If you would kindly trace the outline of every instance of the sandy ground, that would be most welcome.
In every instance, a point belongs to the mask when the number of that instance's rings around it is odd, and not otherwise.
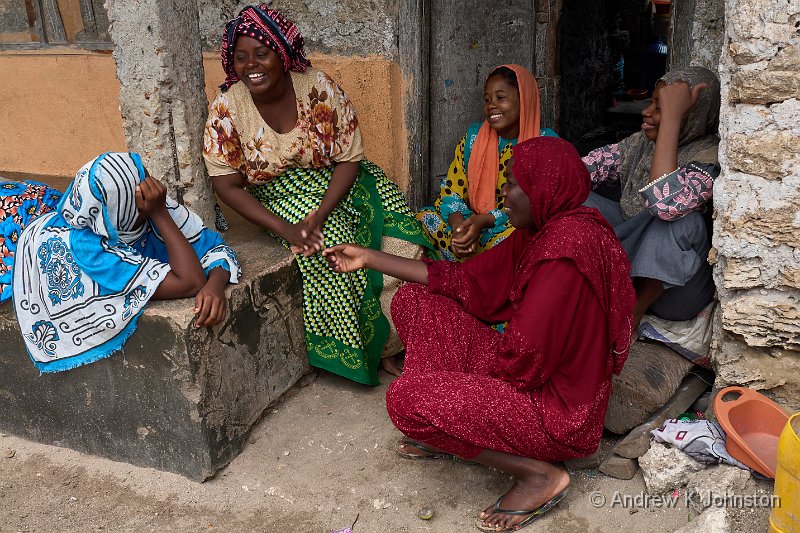
[[[245,531],[326,533],[351,525],[358,515],[354,533],[472,532],[475,515],[509,487],[509,477],[481,466],[442,461],[411,461],[397,457],[392,449],[399,437],[385,413],[385,383],[374,390],[322,372],[308,387],[291,390],[257,425],[245,450],[213,479],[201,484],[176,475],[93,457],[70,450],[29,442],[7,435],[0,437],[0,531]],[[592,470],[572,472],[571,491],[565,500],[526,531],[670,533],[686,524],[690,516],[680,497],[676,508],[611,507],[616,494],[637,496],[645,489],[640,473],[631,481],[618,481]],[[750,531],[766,531],[763,512],[746,524]],[[427,522],[416,516],[423,506],[433,509],[436,515]],[[592,503],[604,498],[607,504],[597,508]],[[612,442],[604,440],[603,449],[607,450]]]

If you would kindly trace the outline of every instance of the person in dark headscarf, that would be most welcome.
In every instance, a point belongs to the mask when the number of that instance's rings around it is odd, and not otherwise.
[[[414,218],[399,188],[375,165],[365,159],[361,132],[354,107],[342,89],[325,73],[312,67],[304,53],[304,39],[296,26],[277,11],[263,4],[247,6],[226,25],[222,41],[221,59],[227,77],[212,105],[206,125],[203,154],[216,192],[221,200],[249,221],[269,231],[296,254],[303,280],[306,349],[310,364],[364,384],[377,385],[377,368],[382,360],[385,369],[399,375],[400,369],[392,357],[403,350],[401,343],[386,317],[390,300],[399,282],[375,272],[359,272],[345,277],[333,275],[318,252],[323,246],[352,241],[374,248],[389,247],[403,255],[420,257],[423,247],[433,248],[419,223]]]
[[[613,226],[629,257],[638,298],[634,316],[634,336],[645,311],[669,320],[690,320],[713,300],[714,289],[711,266],[706,262],[711,242],[702,213],[712,197],[713,182],[720,172],[717,151],[719,140],[717,134],[720,99],[719,81],[712,72],[702,67],[688,67],[681,70],[669,72],[658,81],[650,104],[643,112],[642,130],[620,142],[590,152],[583,160],[590,171],[593,186],[619,181],[621,197],[618,203],[592,192],[587,205],[598,208]]]
[[[450,454],[496,468],[517,478],[514,486],[478,517],[477,526],[484,531],[513,531],[530,523],[563,498],[570,479],[564,468],[551,463],[592,454],[598,448],[611,389],[612,372],[619,373],[627,357],[635,298],[625,253],[612,229],[597,210],[582,206],[590,191],[589,175],[574,147],[564,140],[539,136],[514,146],[511,167],[503,191],[505,210],[517,230],[499,245],[463,263],[414,261],[351,245],[340,245],[324,250],[334,271],[343,272],[369,267],[410,281],[398,291],[392,303],[392,316],[407,352],[403,376],[393,382],[387,392],[387,409],[393,422],[406,436],[396,450],[405,458],[430,458]],[[486,324],[510,321],[502,335]]]

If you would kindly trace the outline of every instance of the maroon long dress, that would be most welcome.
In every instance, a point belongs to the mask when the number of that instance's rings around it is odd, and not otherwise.
[[[518,230],[498,246],[462,264],[439,261],[428,264],[428,286],[408,284],[399,290],[392,303],[392,317],[407,351],[404,372],[387,390],[387,412],[398,429],[413,439],[468,459],[490,449],[551,462],[589,455],[597,449],[610,394],[612,371],[619,372],[627,355],[635,294],[629,278],[627,258],[609,225],[595,209],[580,207],[590,188],[588,175],[575,149],[563,140],[542,137],[517,145],[514,150],[514,177],[530,198],[535,227],[530,231]],[[487,322],[510,321],[503,335],[488,326]]]

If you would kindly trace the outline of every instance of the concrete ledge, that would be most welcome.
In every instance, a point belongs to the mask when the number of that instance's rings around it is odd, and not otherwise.
[[[0,307],[0,430],[34,441],[62,446],[116,460],[173,472],[202,482],[238,455],[252,427],[265,409],[295,383],[308,370],[303,329],[301,279],[293,257],[273,239],[238,219],[224,237],[237,250],[245,274],[238,285],[228,287],[228,315],[226,321],[212,330],[193,328],[193,300],[154,302],[147,307],[125,349],[99,362],[62,373],[41,375],[28,359],[10,302]]]

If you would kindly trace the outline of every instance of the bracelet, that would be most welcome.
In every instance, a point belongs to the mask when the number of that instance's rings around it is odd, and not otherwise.
[[[664,174],[653,180],[638,190],[638,193],[643,193],[655,185],[659,182],[673,174],[674,174],[681,169],[679,168]]]

